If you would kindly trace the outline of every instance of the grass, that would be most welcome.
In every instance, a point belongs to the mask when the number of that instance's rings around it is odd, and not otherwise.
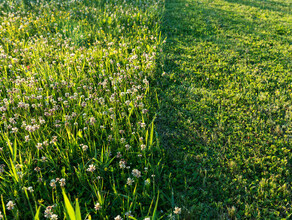
[[[67,0],[7,0],[0,2],[0,195],[0,219],[68,219],[72,220],[89,219],[153,219],[288,219],[292,218],[291,197],[291,165],[292,110],[291,106],[292,14],[290,0],[165,0]]]
[[[291,137],[292,127],[291,120],[292,46],[292,25],[291,2],[286,0],[270,1],[240,0],[166,0],[162,31],[167,39],[164,49],[164,61],[161,66],[165,72],[159,79],[158,91],[161,102],[157,124],[162,144],[168,151],[168,166],[171,176],[175,202],[183,211],[181,218],[188,219],[288,219],[292,218],[291,199],[291,168],[292,164],[291,149]]]
[[[158,211],[159,189],[159,180],[162,167],[160,162],[163,151],[158,144],[153,127],[154,113],[149,100],[152,93],[149,83],[156,65],[155,58],[161,44],[159,23],[160,19],[162,2],[154,0],[126,1],[107,1],[20,0],[10,0],[0,2],[0,74],[0,110],[1,114],[0,129],[0,171],[1,219],[81,219],[110,219],[154,217],[164,216]]]

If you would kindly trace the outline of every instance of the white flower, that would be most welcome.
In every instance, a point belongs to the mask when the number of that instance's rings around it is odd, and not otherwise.
[[[54,179],[53,178],[50,182],[50,186],[53,188],[57,187],[56,186],[56,180]]]
[[[126,167],[126,161],[125,160],[121,160],[119,163],[120,168],[123,169]]]
[[[94,117],[90,117],[92,118],[89,118],[89,121],[91,125],[94,125],[96,123],[96,119]]]
[[[58,215],[54,214],[52,214],[50,218],[50,220],[57,220],[58,219]]]
[[[14,205],[13,201],[9,201],[6,205],[7,209],[10,210],[14,209],[15,203]]]
[[[83,145],[82,147],[83,151],[85,151],[89,148],[88,147],[87,145]]]
[[[174,214],[178,214],[176,215],[181,214],[181,208],[177,207],[175,207]]]
[[[129,177],[127,180],[127,185],[133,185],[131,184],[135,181],[133,179]]]
[[[125,146],[126,150],[128,150],[132,147],[130,145],[126,144]]]
[[[125,213],[125,216],[129,217],[129,216],[133,217],[133,214],[132,216],[131,211],[129,211]]]
[[[44,213],[44,217],[47,218],[51,218],[51,217],[53,214],[52,210],[53,206],[48,206],[45,211]]]
[[[66,183],[65,181],[67,181],[63,178],[59,180],[59,183],[61,187],[64,187]]]
[[[42,162],[46,162],[46,160],[47,158],[43,156],[44,157],[41,157]]]
[[[97,202],[94,207],[94,209],[98,211],[99,210],[103,207],[100,205],[101,204]]]
[[[43,149],[42,145],[44,144],[41,143],[37,143],[37,146],[36,146],[38,150],[42,150]]]
[[[86,170],[90,172],[91,172],[95,171],[96,167],[95,169],[95,165],[92,164],[88,166],[90,167]]]
[[[133,168],[132,173],[133,176],[138,178],[141,177],[141,173],[138,169],[134,169]]]
[[[119,215],[115,217],[114,220],[123,220],[123,218]]]
[[[33,191],[34,193],[33,187],[31,186],[27,188],[28,191],[32,193]]]

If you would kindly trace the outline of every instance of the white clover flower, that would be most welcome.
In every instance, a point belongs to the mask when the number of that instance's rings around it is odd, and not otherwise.
[[[126,150],[128,150],[132,147],[128,144],[125,145]]]
[[[95,210],[97,211],[101,209],[103,207],[100,205],[101,204],[97,202],[94,207]]]
[[[61,187],[64,187],[66,183],[66,180],[63,178],[59,180],[59,183]]]
[[[58,220],[58,215],[54,214],[52,214],[50,218],[50,220]]]
[[[28,191],[32,193],[33,191],[34,193],[34,190],[32,186],[31,186],[27,188]]]
[[[92,164],[88,166],[90,167],[86,170],[90,172],[91,172],[95,171],[96,167],[95,169],[95,165]]]
[[[125,213],[126,218],[127,217],[131,216],[132,218],[133,214],[132,216],[131,211],[129,211]]]
[[[89,118],[89,121],[91,125],[94,125],[96,123],[96,119],[94,117],[90,117],[92,118]]]
[[[121,143],[125,143],[125,138],[122,138],[120,139]]]
[[[19,128],[16,127],[12,128],[11,134],[12,133],[17,133],[18,131],[18,129]]]
[[[125,160],[121,160],[119,163],[120,168],[122,169],[126,168],[126,161]]]
[[[134,181],[133,179],[129,177],[127,180],[127,185],[131,185],[135,182]]]
[[[180,215],[178,214],[181,214],[181,208],[177,207],[176,206],[174,212],[173,210],[174,214]]]
[[[133,168],[132,173],[133,176],[138,178],[141,177],[141,171],[137,170],[138,169],[134,169]]]
[[[13,201],[9,201],[6,205],[7,209],[10,210],[14,209],[14,207],[15,205]]]
[[[88,146],[86,145],[82,145],[82,147],[83,151],[87,151],[88,150]]]
[[[47,122],[42,118],[40,116],[39,121],[40,124],[45,124]]]
[[[51,218],[51,217],[53,214],[52,210],[53,206],[48,206],[44,212],[44,217],[47,218]]]
[[[53,188],[57,187],[56,186],[56,182],[58,182],[54,179],[53,178],[50,182],[50,186]]]
[[[44,144],[40,143],[37,143],[36,147],[38,150],[42,150],[43,149],[42,145]]]
[[[57,141],[57,136],[53,136],[51,142],[50,140],[50,144],[56,143]]]
[[[114,220],[123,220],[123,218],[119,215],[115,217]]]
[[[143,109],[142,112],[144,114],[146,114],[148,111],[148,109]]]

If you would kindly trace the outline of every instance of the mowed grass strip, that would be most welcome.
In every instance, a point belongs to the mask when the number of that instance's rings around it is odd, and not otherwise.
[[[163,73],[159,80],[159,97],[161,101],[160,112],[157,122],[162,144],[169,152],[168,164],[174,197],[173,204],[182,208],[182,219],[290,219],[292,215],[291,201],[292,131],[292,108],[291,104],[292,78],[292,26],[291,1],[285,0],[254,1],[250,0],[167,0],[162,31],[167,38],[164,50]]]

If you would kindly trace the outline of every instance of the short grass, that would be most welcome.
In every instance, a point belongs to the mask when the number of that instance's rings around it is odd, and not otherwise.
[[[292,77],[292,5],[290,0],[267,0],[263,1],[245,0],[166,0],[162,32],[167,39],[164,49],[163,76],[159,77],[158,91],[161,104],[157,124],[161,139],[161,143],[169,152],[168,165],[174,196],[174,203],[183,209],[182,218],[191,219],[292,219],[291,201],[292,161],[291,149],[292,133],[292,109],[291,105]]]

